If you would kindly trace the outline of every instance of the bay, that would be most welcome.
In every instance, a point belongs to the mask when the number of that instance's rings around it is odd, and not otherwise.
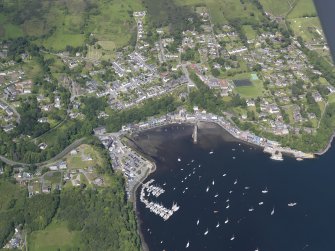
[[[158,169],[146,179],[155,179],[154,184],[164,188],[166,192],[156,198],[152,196],[148,199],[170,208],[173,202],[179,203],[180,209],[167,221],[149,211],[139,199],[139,188],[137,199],[137,211],[144,240],[151,251],[162,250],[232,250],[236,251],[253,250],[289,251],[304,250],[335,250],[334,230],[335,216],[335,171],[334,148],[330,149],[326,154],[313,160],[298,161],[286,156],[283,162],[272,160],[258,148],[236,141],[221,128],[206,123],[198,131],[199,141],[197,145],[192,142],[192,126],[176,125],[147,131],[135,137],[135,141],[144,153],[150,155],[156,163]],[[298,203],[290,208],[288,203]],[[185,247],[189,241],[189,248]],[[224,224],[228,217],[229,222]]]

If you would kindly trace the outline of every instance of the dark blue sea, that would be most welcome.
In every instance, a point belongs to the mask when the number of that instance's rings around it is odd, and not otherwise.
[[[194,144],[191,137],[192,127],[184,125],[177,125],[153,130],[140,134],[135,140],[140,148],[154,159],[158,168],[148,179],[155,179],[154,184],[163,187],[166,191],[157,198],[148,197],[152,201],[161,203],[168,208],[176,201],[181,208],[167,221],[149,211],[137,197],[137,211],[144,239],[150,251],[162,250],[171,251],[177,250],[244,251],[296,251],[300,250],[327,251],[335,250],[335,149],[331,148],[324,156],[311,160],[298,161],[287,156],[281,161],[272,160],[258,148],[235,141],[223,129],[207,124],[205,128],[199,129],[199,142]],[[289,203],[296,203],[296,206],[288,206]],[[189,241],[189,248],[185,247]],[[208,229],[208,235],[204,234]]]

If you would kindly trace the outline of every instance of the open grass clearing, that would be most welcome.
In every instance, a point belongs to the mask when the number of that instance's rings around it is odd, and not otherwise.
[[[317,16],[316,8],[315,8],[313,0],[296,0],[296,3],[294,7],[290,12],[288,15],[288,17],[289,19],[302,17],[309,16],[313,17]]]
[[[55,219],[52,223],[47,226],[44,230],[32,232],[28,237],[28,250],[33,251],[47,251],[45,250],[51,251],[80,250],[84,249],[80,237],[80,231],[69,231],[67,227],[65,222],[56,222]]]
[[[263,6],[264,10],[269,13],[270,13],[275,16],[284,16],[290,10],[290,6],[289,1],[268,0],[260,0],[260,2]]]
[[[305,40],[303,41],[310,42],[314,40],[312,39],[317,39],[323,36],[323,31],[318,17],[305,17],[303,18],[297,18],[291,19],[290,18],[289,23],[296,36],[300,36]]]
[[[68,154],[66,157],[67,164],[69,169],[83,169],[87,168],[91,166],[100,165],[101,167],[102,163],[102,159],[99,153],[92,146],[85,144],[83,144],[77,148],[77,153],[75,154]]]

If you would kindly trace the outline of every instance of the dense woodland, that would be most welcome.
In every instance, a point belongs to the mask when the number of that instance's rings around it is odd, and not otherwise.
[[[117,250],[132,251],[140,250],[140,241],[137,231],[137,225],[135,216],[132,205],[127,202],[124,187],[124,180],[121,174],[113,173],[110,165],[108,159],[105,160],[104,170],[99,171],[106,173],[110,176],[110,181],[107,187],[93,189],[84,187],[63,189],[61,192],[54,192],[50,194],[45,194],[37,195],[31,198],[27,198],[27,189],[18,185],[10,178],[12,169],[0,162],[0,168],[5,168],[5,174],[0,177],[0,189],[2,192],[0,196],[0,246],[3,246],[10,238],[14,232],[14,228],[19,226],[27,231],[28,235],[33,231],[42,230],[51,223],[51,221],[65,222],[70,231],[77,230],[81,231],[80,237],[83,248],[77,250],[109,250],[113,251]],[[104,158],[108,158],[108,156],[97,142],[93,140],[94,145],[99,148]]]

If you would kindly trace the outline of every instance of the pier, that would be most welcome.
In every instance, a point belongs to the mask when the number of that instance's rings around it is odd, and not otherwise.
[[[198,128],[197,121],[194,126],[192,137],[193,138],[193,142],[196,144],[197,143],[198,133]]]
[[[173,203],[171,209],[164,207],[162,204],[150,201],[145,197],[148,196],[152,195],[156,197],[156,198],[166,191],[162,188],[151,184],[155,181],[152,179],[146,183],[142,185],[142,187],[140,195],[140,201],[145,204],[146,208],[147,208],[153,213],[163,218],[164,221],[168,220],[175,212],[179,210],[179,205],[178,207],[177,203]]]

